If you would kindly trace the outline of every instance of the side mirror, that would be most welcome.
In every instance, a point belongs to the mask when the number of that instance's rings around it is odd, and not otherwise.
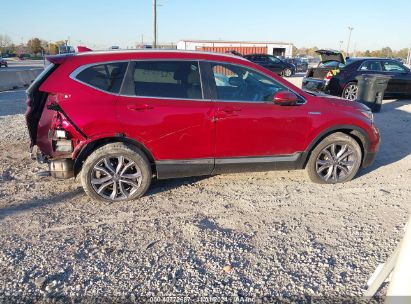
[[[275,94],[273,100],[275,104],[283,106],[291,106],[296,105],[299,100],[298,96],[292,92],[288,91],[280,91]]]

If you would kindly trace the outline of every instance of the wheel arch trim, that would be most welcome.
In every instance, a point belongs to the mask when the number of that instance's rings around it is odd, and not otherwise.
[[[302,167],[305,168],[310,157],[311,153],[318,144],[325,138],[334,133],[339,132],[345,133],[355,139],[360,146],[362,153],[362,157],[361,164],[363,164],[364,159],[369,150],[370,144],[370,140],[369,136],[366,131],[362,128],[358,126],[352,125],[338,125],[331,127],[327,128],[320,132],[311,142],[308,146],[302,157]]]
[[[146,156],[150,162],[153,172],[155,172],[155,160],[152,154],[148,148],[142,143],[124,136],[122,135],[118,135],[114,136],[110,136],[97,138],[85,144],[77,154],[74,164],[74,176],[77,176],[80,172],[82,168],[83,164],[86,159],[92,152],[101,147],[107,144],[111,143],[120,142],[132,145],[136,147],[142,151]]]

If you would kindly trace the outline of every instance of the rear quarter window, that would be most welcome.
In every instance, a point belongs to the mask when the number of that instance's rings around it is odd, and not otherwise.
[[[88,85],[101,90],[112,93],[119,93],[124,77],[127,68],[128,62],[118,62],[114,63],[98,64],[86,68],[77,75],[76,79]]]

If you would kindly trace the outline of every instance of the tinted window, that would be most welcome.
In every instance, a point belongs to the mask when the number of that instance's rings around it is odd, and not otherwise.
[[[136,61],[133,75],[134,95],[141,96],[176,98],[198,99],[202,99],[201,79],[200,76],[198,62],[192,61]]]
[[[368,60],[363,62],[360,68],[361,71],[382,71],[381,63],[378,61],[372,60]]]
[[[81,81],[89,85],[94,87],[108,92],[117,93],[120,91],[121,86],[127,66],[128,62],[119,62],[113,63],[101,64],[89,67],[84,70],[78,74],[76,78]]]
[[[324,62],[320,62],[318,66],[320,68],[341,68],[345,66],[344,64],[338,61],[328,61]]]
[[[272,101],[275,93],[286,90],[288,89],[272,79],[254,71],[246,68],[234,65],[215,63],[211,63],[217,92],[217,99],[221,100],[244,101],[254,101],[258,102],[267,101]]]
[[[406,70],[400,63],[392,61],[387,61],[383,62],[384,71],[393,72],[405,72]]]
[[[275,63],[279,63],[283,62],[279,59],[273,56],[270,56],[268,57],[271,62]]]

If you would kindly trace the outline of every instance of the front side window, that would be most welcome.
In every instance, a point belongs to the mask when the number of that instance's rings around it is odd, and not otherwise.
[[[137,96],[154,97],[178,98],[189,99],[203,99],[201,81],[198,62],[194,61],[136,61],[135,63],[134,72],[132,73],[134,94]]]
[[[364,62],[363,62],[360,68],[361,71],[382,71],[381,63],[378,61],[372,60],[368,60]]]
[[[116,93],[120,92],[121,85],[127,68],[128,62],[116,62],[114,63],[100,64],[89,67],[80,72],[75,78],[80,81],[91,86],[107,92]]]
[[[396,62],[392,61],[387,61],[383,62],[384,71],[391,72],[405,72],[406,70],[402,65]]]
[[[252,101],[259,102],[272,101],[275,94],[280,91],[286,91],[288,89],[270,78],[250,69],[235,65],[216,63],[211,63],[215,82],[217,97],[218,100],[234,101]]]

